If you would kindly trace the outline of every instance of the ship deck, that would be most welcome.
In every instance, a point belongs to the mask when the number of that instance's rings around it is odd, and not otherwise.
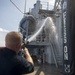
[[[35,65],[35,71],[33,73],[27,74],[25,75],[63,75],[61,69],[56,68],[55,65],[51,65],[46,63],[47,64],[39,64]]]

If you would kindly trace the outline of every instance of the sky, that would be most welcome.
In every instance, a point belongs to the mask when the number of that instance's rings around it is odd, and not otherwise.
[[[5,44],[4,39],[5,41],[5,34],[6,36],[7,32],[14,31],[18,31],[19,24],[22,18],[23,18],[23,14],[18,10],[16,8],[10,1],[11,0],[0,0],[0,46],[4,46]],[[24,10],[25,0],[12,0],[23,13],[24,13]],[[33,8],[33,6],[36,2],[38,0],[26,0],[26,12],[30,11],[29,10],[29,8]],[[54,1],[56,0],[41,0],[39,1],[45,2],[49,2],[49,3],[52,7],[54,5]]]

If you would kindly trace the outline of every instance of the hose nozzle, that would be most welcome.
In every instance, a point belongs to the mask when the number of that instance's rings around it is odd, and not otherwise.
[[[22,43],[21,49],[22,47],[24,50],[25,46],[30,42],[27,40],[26,40]]]

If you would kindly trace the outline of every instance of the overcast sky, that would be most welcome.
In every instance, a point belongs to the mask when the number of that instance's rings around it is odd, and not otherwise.
[[[7,32],[12,31],[18,31],[19,23],[22,18],[23,18],[23,14],[16,9],[14,5],[9,1],[11,0],[0,0],[0,46],[4,45],[4,39]],[[24,12],[24,8],[25,0],[12,0],[19,8],[19,10],[20,8],[22,12]],[[33,6],[36,2],[38,0],[26,0],[26,11],[29,11],[29,8],[33,8]],[[50,5],[53,5],[55,0],[40,0],[43,2],[44,1],[45,2],[49,2]]]

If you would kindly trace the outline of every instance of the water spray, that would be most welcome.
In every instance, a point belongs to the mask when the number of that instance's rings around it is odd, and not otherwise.
[[[23,41],[23,47],[24,47],[30,42],[34,40],[40,33],[45,25],[46,21],[50,18],[48,16],[43,22],[43,23],[39,30],[29,38],[25,38]]]
[[[27,44],[35,39],[40,33],[45,25],[46,22],[49,17],[47,17],[44,21],[42,25],[39,30],[28,39],[26,36],[25,40],[23,37],[22,49],[24,49]],[[22,27],[21,29],[23,29]],[[24,29],[24,31],[25,31],[25,30]]]
[[[38,31],[31,37],[27,40],[30,42],[33,41],[35,37],[36,38],[42,30],[45,25],[46,22],[49,17],[47,17],[44,21],[42,25]]]

